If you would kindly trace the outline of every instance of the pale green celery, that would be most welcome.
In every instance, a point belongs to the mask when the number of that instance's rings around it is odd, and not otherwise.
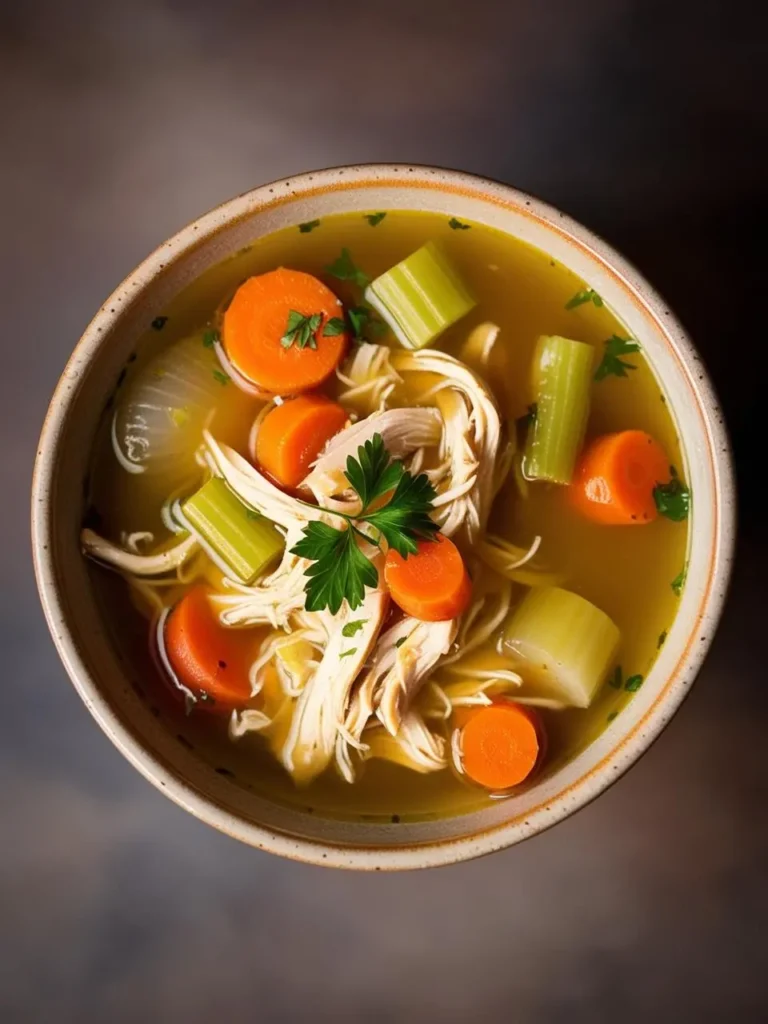
[[[543,480],[561,484],[569,484],[572,478],[575,461],[583,443],[589,412],[594,350],[590,345],[557,336],[542,336],[538,342],[534,359],[534,383],[536,410],[534,421],[529,428],[523,463],[523,475],[530,480]]]
[[[184,526],[197,537],[204,549],[222,570],[248,585],[284,551],[284,539],[272,522],[246,507],[222,479],[214,477],[181,505],[179,518]]]
[[[390,327],[403,346],[410,349],[424,348],[474,307],[475,302],[453,267],[442,252],[433,242],[429,242],[404,260],[373,281],[365,291],[365,299],[380,315]]]
[[[568,705],[583,708],[588,707],[605,679],[615,659],[620,637],[619,629],[606,614],[580,595],[555,587],[537,587],[532,589],[513,614],[504,632],[504,646],[518,663],[528,691],[538,696],[559,700]]]

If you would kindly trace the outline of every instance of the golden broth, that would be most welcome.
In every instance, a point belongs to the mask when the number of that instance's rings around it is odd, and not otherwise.
[[[491,229],[473,224],[470,230],[453,230],[442,215],[393,211],[374,228],[359,214],[330,217],[309,233],[290,228],[260,240],[207,272],[159,313],[168,318],[161,332],[148,329],[129,372],[134,373],[158,347],[181,338],[207,323],[244,278],[284,265],[322,276],[346,304],[360,301],[360,294],[347,282],[337,282],[322,270],[346,247],[369,277],[375,277],[431,239],[440,243],[478,301],[475,310],[441,338],[439,347],[454,354],[473,326],[487,320],[501,327],[499,350],[489,376],[500,402],[502,416],[511,422],[524,413],[530,400],[530,367],[534,344],[540,334],[559,334],[600,347],[614,333],[627,333],[607,308],[587,303],[569,311],[564,307],[584,283],[544,253]],[[537,534],[542,536],[541,557],[548,567],[564,574],[564,586],[591,600],[617,623],[622,637],[618,659],[627,675],[647,675],[679,600],[670,585],[686,563],[687,525],[662,519],[641,527],[604,527],[585,521],[567,505],[563,487],[532,483],[527,499],[521,499],[511,475],[494,506],[489,529],[526,548]],[[369,761],[352,787],[330,769],[307,787],[299,790],[256,735],[230,743],[224,717],[199,712],[186,716],[158,675],[149,656],[146,621],[131,607],[125,584],[115,575],[94,567],[93,578],[111,611],[108,619],[117,645],[129,661],[137,662],[143,695],[185,745],[191,745],[220,771],[269,798],[329,816],[381,820],[434,817],[464,812],[486,803],[488,796],[458,780],[450,770],[424,776],[380,761]],[[625,378],[610,377],[593,385],[588,436],[631,427],[647,430],[664,446],[672,464],[683,466],[673,421],[656,380],[640,352],[627,357],[637,367]],[[109,443],[107,415],[94,455],[91,500],[99,515],[99,529],[114,540],[124,531],[159,530],[159,509],[167,494],[153,492],[118,466]],[[606,684],[589,710],[541,711],[549,742],[545,771],[550,771],[594,739],[632,696]],[[244,453],[251,421],[248,400],[229,387],[228,400],[241,404],[244,412],[216,434]]]

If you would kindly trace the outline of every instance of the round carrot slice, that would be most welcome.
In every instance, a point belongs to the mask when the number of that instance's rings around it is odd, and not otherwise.
[[[659,484],[667,483],[671,478],[669,462],[663,448],[646,432],[639,430],[628,430],[599,437],[590,443],[581,455],[569,492],[572,504],[584,515],[595,522],[610,525],[648,524],[658,516],[654,498],[654,488]]]
[[[296,489],[309,471],[311,465],[331,438],[343,428],[349,417],[342,406],[321,395],[301,395],[276,406],[268,413],[260,425],[256,440],[256,458],[260,468],[280,486],[290,489]]]
[[[388,551],[385,563],[384,575],[393,599],[407,614],[424,621],[441,621],[458,617],[468,606],[471,599],[472,585],[461,555],[452,541],[439,534],[432,540],[419,542],[417,552],[405,558],[392,548]]]
[[[506,789],[520,784],[533,770],[539,758],[540,747],[536,720],[526,709],[510,701],[503,701],[475,710],[463,726],[461,733],[462,766],[467,776],[479,785],[491,789]]]
[[[208,598],[209,589],[203,585],[196,585],[189,590],[174,607],[166,621],[164,639],[167,658],[179,681],[201,700],[197,707],[215,710],[227,710],[245,704],[251,697],[249,670],[254,654],[254,642],[248,632],[223,627],[212,611]]]
[[[246,280],[238,289],[224,315],[222,338],[225,352],[234,367],[243,377],[266,393],[279,395],[296,394],[315,388],[333,373],[344,353],[349,334],[343,326],[343,308],[335,294],[315,277],[300,271],[281,268]],[[329,320],[342,321],[329,326]]]

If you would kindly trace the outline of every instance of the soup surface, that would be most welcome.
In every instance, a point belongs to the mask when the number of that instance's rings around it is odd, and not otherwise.
[[[389,820],[454,815],[510,794],[572,757],[599,734],[641,687],[674,618],[685,573],[689,497],[674,422],[642,349],[589,287],[548,255],[483,226],[420,212],[331,217],[268,235],[205,273],[149,324],[106,411],[94,450],[83,542],[114,640],[136,670],[136,686],[178,739],[239,784],[272,799],[328,816]],[[322,530],[334,571],[312,577],[322,567]],[[379,493],[361,509],[364,487]]]

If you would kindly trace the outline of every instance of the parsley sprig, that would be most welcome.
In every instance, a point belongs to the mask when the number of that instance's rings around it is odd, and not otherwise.
[[[614,335],[604,343],[604,355],[594,375],[594,381],[600,381],[611,375],[619,377],[628,377],[627,371],[636,369],[635,365],[622,359],[622,356],[640,351],[639,343]]]
[[[565,304],[565,309],[570,310],[574,309],[584,304],[591,302],[597,308],[601,308],[604,304],[600,295],[591,288],[587,288],[579,291]]]
[[[371,279],[366,273],[356,266],[353,260],[349,248],[342,248],[341,255],[332,263],[325,267],[326,272],[339,280],[352,282],[362,289],[366,288]]]
[[[294,343],[300,349],[308,348],[317,349],[316,333],[322,322],[322,313],[316,313],[306,316],[295,310],[289,310],[286,331],[280,340],[283,348],[290,348]]]
[[[689,514],[691,501],[690,489],[680,478],[674,466],[670,466],[671,478],[669,482],[657,485],[653,492],[654,501],[659,514],[675,522],[681,522],[686,520]]]
[[[305,528],[302,536],[291,552],[312,562],[306,572],[305,608],[309,611],[329,610],[336,615],[345,599],[353,610],[362,604],[366,587],[375,588],[378,583],[378,571],[358,544],[359,538],[379,548],[382,539],[404,557],[417,551],[418,540],[432,538],[439,528],[429,515],[436,494],[426,474],[414,476],[405,470],[402,462],[391,459],[379,433],[358,448],[357,457],[348,456],[345,477],[361,502],[360,511],[354,516],[336,512],[331,513],[347,523],[340,529],[323,522],[311,522]],[[380,504],[388,493],[390,499]]]
[[[281,338],[281,345],[285,348],[289,348],[294,344],[300,349],[308,348],[317,350],[317,333],[322,323],[323,313],[317,313],[305,315],[295,310],[289,310],[285,334]],[[339,317],[328,318],[323,328],[322,337],[332,337],[344,333],[346,329],[345,321]]]

